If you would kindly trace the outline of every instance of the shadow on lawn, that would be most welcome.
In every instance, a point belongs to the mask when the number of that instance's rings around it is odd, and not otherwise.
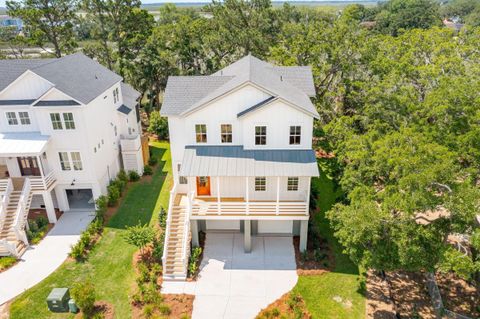
[[[107,225],[107,227],[121,229],[139,224],[148,224],[153,216],[158,197],[161,191],[167,175],[167,171],[164,169],[166,161],[162,160],[165,153],[166,149],[150,145],[151,155],[157,158],[158,162],[154,169],[154,172],[151,178],[147,177],[136,183],[132,184],[127,192],[125,197],[118,208],[117,212],[110,220]]]

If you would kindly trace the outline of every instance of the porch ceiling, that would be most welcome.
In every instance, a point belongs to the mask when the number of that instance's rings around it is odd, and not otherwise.
[[[317,164],[313,150],[244,150],[242,146],[186,146],[180,172],[180,176],[291,176],[318,176],[319,173]]]
[[[34,156],[39,155],[44,152],[48,143],[50,136],[42,135],[38,132],[13,132],[9,133],[4,133],[0,134],[0,157],[15,156]]]

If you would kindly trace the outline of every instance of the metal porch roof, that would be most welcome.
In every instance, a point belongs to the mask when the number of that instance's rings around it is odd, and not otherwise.
[[[40,155],[45,149],[48,143],[50,137],[45,135],[41,135],[40,132],[17,132],[13,133],[4,133],[0,134],[0,156],[4,157],[9,156],[33,156]]]

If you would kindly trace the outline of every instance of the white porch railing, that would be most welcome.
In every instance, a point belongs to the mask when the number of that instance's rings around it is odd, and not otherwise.
[[[38,191],[48,190],[50,187],[55,181],[55,176],[53,171],[50,171],[49,173],[42,177],[43,176],[27,176],[30,181],[32,190],[35,191],[40,190]]]
[[[184,222],[184,226],[182,240],[183,238],[182,249],[182,263],[184,267],[187,276],[188,269],[188,265],[190,254],[190,246],[188,245],[190,241],[190,217],[192,212],[192,208],[194,193],[192,190],[187,196],[188,200],[187,201],[187,207],[186,214]]]
[[[2,196],[0,204],[0,230],[4,229],[3,228],[6,217],[6,212],[9,201],[10,195],[13,190],[13,184],[11,179],[9,178],[6,183],[4,190],[0,195]]]
[[[25,230],[25,226],[28,214],[28,209],[31,187],[30,181],[27,177],[24,181],[23,187],[17,207],[16,213],[15,220],[13,227],[17,240],[22,240],[27,247],[28,245],[28,239]]]
[[[164,248],[162,258],[162,262],[164,271],[167,267],[167,255],[169,240],[171,229],[172,211],[173,209],[175,196],[177,187],[177,183],[174,183],[174,185],[170,193],[169,201],[168,206],[168,211],[167,216],[166,227],[164,239]]]

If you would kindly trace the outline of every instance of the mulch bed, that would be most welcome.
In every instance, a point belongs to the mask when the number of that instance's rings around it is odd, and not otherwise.
[[[293,310],[289,304],[290,297],[290,293],[286,293],[281,297],[274,302],[267,306],[266,308],[261,310],[259,314],[257,315],[256,319],[273,318],[297,318]],[[300,302],[296,305],[302,309],[302,315],[301,319],[308,319],[312,318],[306,307],[304,300],[300,297]],[[275,315],[275,311],[280,314],[277,316]]]
[[[436,274],[436,279],[442,298],[445,307],[449,310],[473,318],[480,318],[480,288],[452,274]]]
[[[95,313],[100,315],[101,318],[106,319],[114,319],[115,317],[114,309],[113,305],[104,301],[97,301],[99,302],[95,302]],[[83,318],[83,314],[80,310],[80,312],[76,314],[75,318],[78,319]]]
[[[307,254],[308,256],[305,261],[303,255],[300,251],[299,246],[300,238],[297,236],[293,236],[293,241],[295,252],[295,256],[297,268],[297,274],[306,276],[311,275],[319,275],[331,271],[334,267],[334,257],[331,250],[326,241],[323,241],[318,244],[321,250],[327,253],[327,257],[326,260],[321,260],[319,261],[315,260],[315,250],[311,241],[308,241],[307,246]],[[325,261],[328,261],[326,266]]]
[[[30,208],[28,215],[28,219],[36,219],[41,216],[42,216],[48,219],[48,216],[45,209],[39,208],[32,208],[31,210]],[[59,211],[61,210],[55,208],[55,213],[57,220],[63,215],[63,211]]]
[[[388,282],[374,271],[369,270],[367,274],[366,287],[366,300],[367,298],[366,308],[367,318],[382,319],[396,319],[394,307],[392,300],[390,298],[390,290]]]

